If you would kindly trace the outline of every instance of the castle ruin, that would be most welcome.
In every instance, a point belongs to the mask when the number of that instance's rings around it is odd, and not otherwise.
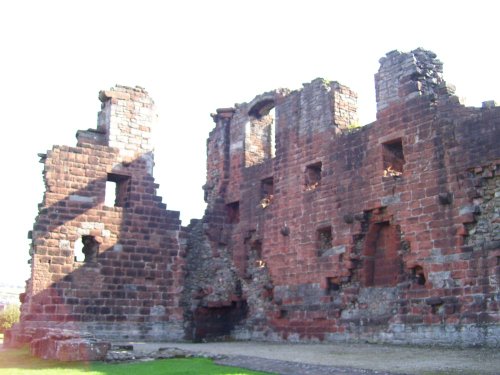
[[[499,309],[500,237],[500,108],[486,101],[481,109],[463,106],[442,76],[442,63],[429,51],[418,49],[408,53],[393,51],[382,58],[375,78],[378,120],[362,127],[358,126],[355,92],[336,82],[316,79],[295,91],[282,89],[261,94],[249,102],[217,110],[207,144],[207,181],[203,188],[207,205],[204,217],[182,228],[178,212],[169,211],[156,192],[150,131],[155,122],[154,104],[144,89],[118,86],[98,94],[102,105],[97,128],[77,132],[77,147],[57,146],[41,156],[46,191],[30,237],[32,274],[22,298],[22,321],[7,335],[11,343],[30,341],[38,327],[53,327],[89,331],[99,338],[114,340],[204,340],[229,338],[247,340],[348,342],[358,340],[395,343],[498,346],[500,341]],[[114,191],[114,203],[105,201],[109,189]],[[81,258],[75,252],[81,246]]]

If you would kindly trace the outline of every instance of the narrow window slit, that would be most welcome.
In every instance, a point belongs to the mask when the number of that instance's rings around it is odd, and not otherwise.
[[[109,173],[107,177],[106,185],[105,200],[105,206],[112,207],[124,207],[128,200],[129,193],[130,187],[130,176]]]
[[[274,196],[274,182],[273,177],[269,177],[261,181],[260,199],[261,199],[259,204],[261,208],[265,209],[266,208],[272,203]]]
[[[235,224],[239,223],[240,218],[239,205],[239,201],[235,201],[237,202],[233,202],[226,205],[226,214],[227,222],[230,224]]]

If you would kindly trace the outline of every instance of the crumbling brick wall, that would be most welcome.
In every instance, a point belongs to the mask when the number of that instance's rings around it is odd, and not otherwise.
[[[500,213],[500,109],[490,103],[482,108],[463,107],[443,78],[441,63],[431,51],[418,49],[406,54],[394,50],[380,60],[381,66],[375,77],[377,93],[377,121],[358,128],[355,93],[344,85],[317,78],[297,91],[281,89],[258,95],[251,102],[217,110],[207,144],[207,183],[203,186],[207,208],[203,218],[182,229],[177,212],[169,211],[156,194],[150,131],[155,121],[153,102],[143,89],[118,86],[99,95],[102,105],[97,128],[77,132],[77,147],[57,146],[41,156],[46,190],[31,236],[32,275],[23,298],[21,323],[6,336],[10,343],[20,343],[31,338],[38,328],[60,327],[93,332],[97,337],[159,340],[227,338],[277,340],[371,341],[498,346],[500,335],[498,305],[500,265],[499,217]],[[107,185],[114,185],[114,204],[105,200]],[[75,258],[79,242],[85,259]]]
[[[32,242],[32,275],[23,301],[21,323],[16,332],[26,337],[38,327],[64,327],[91,331],[100,337],[122,339],[181,339],[184,335],[182,324],[183,314],[179,304],[183,261],[181,250],[182,234],[178,212],[166,210],[166,206],[156,194],[157,185],[152,175],[153,159],[150,131],[156,120],[153,101],[143,89],[117,86],[108,91],[102,91],[99,96],[102,103],[97,129],[77,132],[77,147],[55,146],[45,154],[40,155],[44,168],[43,173],[46,190],[31,234]],[[114,202],[105,202],[105,195],[110,193],[110,188],[115,194]],[[78,260],[76,248],[82,247],[84,258]]]
[[[345,86],[317,79],[297,91],[280,90],[260,95],[250,102],[219,110],[213,115],[216,126],[209,136],[207,182],[204,188],[208,207],[203,221],[204,235],[212,253],[222,246],[241,281],[242,291],[241,299],[248,304],[247,318],[232,331],[237,338],[340,341],[357,339],[405,343],[476,344],[499,345],[498,282],[500,249],[498,240],[500,111],[498,107],[470,108],[462,106],[442,77],[442,64],[432,52],[418,49],[409,53],[393,51],[383,58],[376,79],[378,113],[376,122],[357,129],[356,95]],[[252,131],[257,116],[269,122],[267,115],[273,106],[275,114],[275,155],[265,152],[273,141],[269,134]],[[262,279],[248,276],[256,263],[265,274]],[[228,287],[235,284],[233,275]]]

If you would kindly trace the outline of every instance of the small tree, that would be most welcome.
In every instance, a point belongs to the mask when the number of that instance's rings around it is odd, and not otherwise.
[[[18,322],[20,317],[20,313],[19,306],[15,305],[8,305],[4,310],[0,312],[0,333],[4,333],[6,329],[9,329],[14,323]]]

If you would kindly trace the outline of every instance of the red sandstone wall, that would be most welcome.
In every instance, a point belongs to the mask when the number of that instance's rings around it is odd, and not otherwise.
[[[498,346],[498,281],[500,273],[499,173],[500,108],[463,108],[442,76],[442,65],[433,53],[419,49],[410,53],[390,52],[383,60],[376,76],[378,120],[357,130],[356,95],[348,87],[318,78],[297,91],[279,90],[259,95],[250,102],[217,111],[207,145],[206,214],[202,220],[192,222],[187,230],[181,229],[177,212],[168,211],[156,193],[150,132],[156,118],[152,101],[143,89],[120,86],[100,94],[102,105],[97,129],[77,132],[77,147],[57,146],[42,157],[46,190],[32,233],[32,273],[22,307],[22,322],[10,337],[22,339],[37,327],[57,326],[88,330],[101,337],[144,339],[200,339],[221,336],[275,340],[353,340]],[[110,208],[105,202],[106,181],[118,184],[118,203]],[[75,261],[76,244],[84,239],[88,261]]]
[[[229,126],[225,123],[225,139],[220,138],[221,124],[217,124],[209,139],[209,156],[213,143],[231,151],[221,166],[218,159],[208,158],[208,179],[216,169],[228,173],[223,184],[212,184],[214,190],[205,221],[213,249],[222,246],[229,249],[236,272],[243,281],[243,299],[250,300],[248,322],[233,333],[240,338],[347,340],[360,338],[379,341],[478,344],[497,345],[499,255],[498,223],[500,112],[498,108],[464,108],[442,78],[442,64],[429,51],[417,50],[407,54],[391,51],[384,60],[377,76],[378,113],[376,122],[350,133],[348,126],[354,122],[353,104],[355,96],[346,87],[316,80],[299,91],[276,93],[274,97],[276,116],[276,157],[246,164],[248,136],[245,125],[252,121],[252,108],[269,99],[269,93],[236,107]],[[272,199],[266,201],[261,189],[272,180]],[[255,314],[265,309],[266,321],[255,324]],[[237,201],[239,219],[235,222],[233,210]],[[260,249],[256,259],[253,243]]]
[[[178,339],[183,337],[182,311],[179,305],[183,261],[180,252],[180,213],[166,210],[166,206],[156,194],[157,185],[152,176],[152,149],[149,142],[151,126],[154,122],[153,102],[143,89],[118,86],[110,91],[101,92],[100,98],[103,103],[97,130],[79,131],[77,147],[56,146],[43,157],[46,191],[32,232],[33,248],[31,280],[22,310],[22,323],[24,327],[50,326],[62,326],[74,329],[88,329],[101,337],[121,338]],[[82,239],[91,241],[96,253],[77,262],[75,250]],[[105,204],[106,181],[115,181],[119,186],[116,206]]]

